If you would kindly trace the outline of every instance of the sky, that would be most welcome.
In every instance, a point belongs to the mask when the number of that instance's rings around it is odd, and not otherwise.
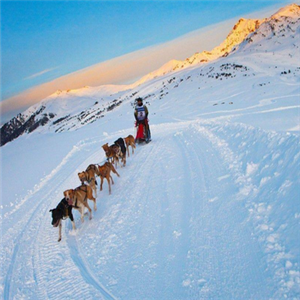
[[[12,111],[22,110],[34,101],[40,100],[49,92],[58,87],[52,82],[58,82],[57,78],[65,77],[71,74],[72,80],[79,86],[82,79],[82,85],[117,84],[130,83],[171,59],[184,59],[197,51],[210,50],[224,39],[230,30],[225,26],[221,26],[214,35],[201,40],[196,43],[192,40],[199,35],[199,30],[230,20],[235,23],[235,18],[277,5],[279,7],[289,3],[285,1],[259,1],[228,1],[17,1],[1,1],[1,101],[5,101],[5,112],[9,107],[8,103],[18,99],[18,106],[12,106]],[[102,63],[103,69],[95,68],[93,80],[83,82],[83,77],[75,79],[74,75]],[[45,91],[34,98],[31,92],[37,86],[43,87]],[[157,59],[147,63],[146,58],[153,53],[157,55]],[[197,32],[193,38],[185,39],[190,32]],[[64,80],[60,88],[65,89],[69,88]],[[95,70],[98,70],[99,78],[95,81]],[[172,41],[176,41],[177,50],[172,46]],[[116,68],[116,61],[122,64],[120,68]]]

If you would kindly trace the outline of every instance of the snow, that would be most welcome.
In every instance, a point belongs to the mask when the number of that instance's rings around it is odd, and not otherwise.
[[[157,70],[148,74],[144,76],[133,84],[133,86],[137,86],[147,81],[166,74],[175,70],[173,69],[181,62],[177,60],[172,60],[165,64]]]
[[[229,55],[204,64],[196,64],[181,70],[154,77],[136,86],[89,88],[52,95],[35,107],[28,109],[27,114],[44,105],[47,112],[56,114],[55,120],[68,114],[75,117],[63,123],[63,131],[56,133],[57,127],[50,123],[29,134],[25,134],[1,148],[2,155],[1,252],[0,297],[4,299],[300,299],[300,196],[299,81],[299,20],[283,36],[263,37],[269,27],[261,25],[252,37],[252,42],[244,41]],[[120,178],[113,175],[115,183],[109,196],[107,182],[97,198],[97,211],[93,213],[93,219],[81,223],[78,211],[74,212],[76,228],[74,232],[70,220],[63,221],[62,241],[57,243],[58,229],[52,227],[49,209],[54,208],[63,197],[63,190],[76,187],[80,184],[77,174],[91,163],[102,163],[106,159],[101,145],[133,133],[133,100],[139,96],[146,97],[153,141],[146,145],[138,146],[134,154],[129,157],[125,168],[118,168]],[[122,102],[115,109],[103,111],[103,116],[93,122],[82,124],[76,117],[83,110],[92,112],[94,104],[103,109],[115,99]],[[277,25],[289,21],[284,18]]]

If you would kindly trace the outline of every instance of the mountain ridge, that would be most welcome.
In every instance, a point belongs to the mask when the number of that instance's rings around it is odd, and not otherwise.
[[[134,96],[142,91],[146,93],[148,84],[166,76],[173,76],[163,86],[159,96],[154,96],[161,98],[168,94],[168,85],[175,81],[175,76],[188,67],[200,67],[235,54],[236,56],[241,51],[258,51],[259,46],[264,41],[265,45],[272,37],[277,39],[270,47],[269,43],[266,51],[270,51],[272,48],[279,53],[280,38],[286,38],[294,39],[299,30],[300,5],[292,4],[282,8],[270,17],[261,20],[255,19],[246,19],[242,18],[238,21],[222,43],[211,51],[206,51],[195,54],[184,61],[171,60],[158,69],[146,75],[132,85],[127,85],[119,86],[111,85],[95,87],[85,87],[81,89],[64,91],[58,91],[36,104],[32,106],[12,119],[1,127],[1,141],[0,145],[2,146],[25,133],[30,133],[48,124],[51,131],[58,132],[66,130],[75,130],[100,118],[104,117],[107,113],[116,108],[125,101],[130,101]],[[222,78],[222,73],[227,79],[233,75],[229,72],[225,74],[221,69],[216,78]],[[290,49],[290,55],[295,55],[298,46],[295,44],[294,49]],[[152,96],[146,94],[145,98]],[[177,82],[178,87],[181,81]],[[235,63],[236,66],[240,64]]]
[[[174,67],[172,71],[180,70],[195,64],[204,63],[211,61],[223,56],[227,56],[233,48],[244,41],[248,35],[256,31],[263,23],[268,22],[272,20],[278,20],[284,17],[295,18],[300,16],[300,6],[296,4],[290,4],[280,9],[274,14],[271,17],[262,19],[250,19],[240,18],[231,31],[220,45],[216,47],[210,51],[204,51],[200,53],[196,53],[190,57],[183,61],[179,61]],[[166,74],[164,66],[150,73],[157,76],[165,75]],[[145,77],[149,78],[149,73]]]

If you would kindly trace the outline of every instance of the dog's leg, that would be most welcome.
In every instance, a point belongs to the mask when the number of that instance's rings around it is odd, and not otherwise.
[[[122,158],[119,154],[117,157],[117,162],[120,167],[122,167],[122,163],[121,165],[122,159]],[[121,162],[120,161],[121,159]]]
[[[123,165],[125,168],[126,165],[126,151],[123,157]]]
[[[130,157],[129,148],[129,143],[126,143],[126,149],[128,153],[128,157]]]
[[[60,219],[59,228],[59,237],[58,242],[60,242],[62,237],[61,238],[61,234],[62,226],[61,221]]]
[[[83,224],[84,220],[84,206],[80,208],[81,217],[81,221]]]
[[[76,230],[75,223],[74,221],[71,221],[73,229],[74,230]]]
[[[120,164],[121,169],[123,167],[122,163],[123,165],[123,156],[118,157],[120,158],[121,161]]]
[[[93,182],[93,187],[92,188],[94,191],[95,196],[97,199],[97,191],[95,182],[95,178],[92,182]]]
[[[113,178],[110,174],[109,176],[111,180],[112,184],[114,184]]]
[[[90,207],[87,202],[88,201],[84,201],[83,203],[86,208],[88,209],[89,213],[90,217],[89,215],[89,220],[93,219],[92,218],[92,211]]]
[[[103,187],[103,183],[104,179],[103,176],[99,177],[101,178],[100,191],[102,191]]]
[[[97,209],[96,200],[97,199],[93,197],[93,194],[92,189],[88,189],[87,192],[87,199],[92,200],[94,203],[94,211],[98,210]],[[88,210],[89,208],[89,206],[86,200],[87,206]],[[90,220],[91,218],[91,210],[89,210],[90,212]]]
[[[72,211],[72,206],[69,211],[69,217],[71,221],[73,229],[74,230],[76,230],[74,219]]]
[[[97,209],[96,200],[97,199],[93,197],[92,199],[94,202],[94,211],[98,210]]]
[[[114,157],[114,162],[116,170],[119,162],[119,159],[116,155],[116,157]]]
[[[109,189],[109,193],[111,196],[111,187],[110,180],[110,176],[109,174],[106,178],[108,183]]]

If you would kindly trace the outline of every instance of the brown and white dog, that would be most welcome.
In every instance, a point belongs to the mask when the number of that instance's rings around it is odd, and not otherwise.
[[[111,188],[110,179],[112,182],[112,184],[114,184],[113,177],[112,179],[111,172],[115,173],[119,178],[120,176],[114,167],[112,163],[108,162],[107,161],[104,165],[100,166],[98,164],[98,170],[96,174],[100,177],[101,181],[100,187],[100,191],[102,191],[103,183],[105,177],[107,181],[109,188],[109,194],[111,194]]]
[[[126,148],[128,153],[128,158],[130,155],[129,150],[129,146],[133,147],[132,148],[132,154],[134,154],[134,149],[136,148],[135,141],[134,137],[132,135],[128,135],[128,136],[124,138],[125,144],[126,144]]]
[[[87,208],[89,212],[89,218],[91,221],[92,217],[92,211],[88,203],[88,199],[93,201],[94,203],[94,211],[97,211],[96,200],[93,196],[93,193],[91,187],[87,185],[83,184],[75,189],[71,189],[64,191],[64,195],[69,205],[73,206],[73,208],[77,209],[80,211],[81,215],[81,221],[84,222],[84,209]]]
[[[68,204],[67,200],[64,197],[57,206],[56,208],[50,210],[49,212],[53,213],[52,214],[52,223],[53,227],[58,227],[59,225],[59,235],[58,242],[62,241],[61,240],[61,235],[62,223],[61,221],[69,217],[72,223],[73,229],[74,230],[76,229],[72,212],[72,206]]]
[[[94,194],[97,198],[97,193],[96,184],[97,186],[96,175],[98,170],[96,166],[92,164],[88,166],[87,170],[79,173],[78,172],[78,176],[82,184],[84,184],[84,182],[88,182],[86,183],[91,187],[94,192]]]
[[[102,146],[102,147],[105,153],[108,160],[112,160],[110,161],[115,164],[115,167],[117,167],[117,163],[119,163],[119,157],[120,159],[122,155],[120,146],[119,146],[115,144],[108,146],[108,143],[107,143]]]

